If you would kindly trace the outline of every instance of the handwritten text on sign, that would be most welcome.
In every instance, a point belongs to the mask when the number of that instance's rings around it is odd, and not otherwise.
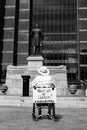
[[[33,102],[56,102],[56,88],[52,89],[53,88],[35,88],[37,89],[33,89]]]

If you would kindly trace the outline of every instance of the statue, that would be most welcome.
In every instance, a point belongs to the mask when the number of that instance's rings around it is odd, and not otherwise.
[[[41,54],[41,49],[43,45],[42,41],[43,39],[43,34],[41,30],[38,25],[39,24],[36,24],[34,29],[32,30],[31,35],[31,54],[33,55],[37,55]]]

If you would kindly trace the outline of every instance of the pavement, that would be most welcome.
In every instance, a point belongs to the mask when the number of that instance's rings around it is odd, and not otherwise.
[[[0,106],[9,106],[24,107],[32,107],[33,102],[33,98],[31,97],[16,96],[2,95],[0,95]],[[56,108],[87,108],[87,97],[77,97],[73,96],[75,97],[57,97],[57,98],[56,105],[55,103]]]
[[[60,114],[62,118],[59,119],[59,121],[49,120],[48,119],[44,117],[45,118],[38,120],[40,121],[33,121],[32,118],[31,113],[32,115],[32,107],[9,107],[5,106],[7,107],[0,107],[0,130],[87,130],[87,109],[82,108],[76,109],[78,108],[56,108],[56,114]],[[43,110],[43,115],[47,113],[47,110]]]
[[[45,109],[42,110],[43,115],[43,119],[42,119],[38,121],[33,121],[32,118],[32,99],[33,101],[32,97],[28,97],[14,96],[4,95],[0,95],[0,130],[87,130],[87,97],[57,97],[57,101],[55,105],[56,107],[56,113],[58,116],[59,114],[61,118],[57,121],[55,122],[52,118],[52,120],[47,119],[46,113],[47,115],[47,110]],[[37,115],[37,110],[36,113]]]

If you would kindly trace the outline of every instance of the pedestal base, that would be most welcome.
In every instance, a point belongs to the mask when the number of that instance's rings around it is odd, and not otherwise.
[[[29,96],[32,96],[32,90],[31,83],[34,78],[38,75],[37,68],[41,66],[39,65],[42,65],[42,62],[40,62],[36,68],[35,64],[36,65],[37,60],[36,62],[34,61],[33,60],[34,64],[32,68],[30,65],[30,63],[26,66],[13,66],[11,65],[7,67],[6,83],[8,87],[8,89],[7,94],[10,95],[19,95],[23,96],[23,80],[21,76],[24,75],[28,75],[30,76],[29,87]],[[68,88],[67,85],[67,76],[66,67],[64,66],[52,66],[50,67],[49,65],[48,69],[50,70],[50,75],[53,76],[54,80],[55,78],[57,91],[57,96],[68,96],[69,94]]]
[[[33,69],[34,70],[40,68],[43,64],[43,60],[44,60],[42,56],[38,55],[36,56],[30,56],[27,58],[28,64],[29,69]]]

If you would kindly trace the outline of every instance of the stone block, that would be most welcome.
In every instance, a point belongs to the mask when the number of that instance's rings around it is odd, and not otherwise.
[[[27,58],[28,64],[29,69],[33,69],[34,70],[40,68],[43,64],[43,60],[44,60],[42,56],[30,56]]]
[[[21,75],[25,73],[27,73],[27,66],[15,66],[9,65],[7,68],[6,81],[6,85],[7,83],[8,89],[7,94],[10,95],[21,95],[22,97],[22,95],[23,87],[22,89],[23,84],[22,86],[23,83]]]

